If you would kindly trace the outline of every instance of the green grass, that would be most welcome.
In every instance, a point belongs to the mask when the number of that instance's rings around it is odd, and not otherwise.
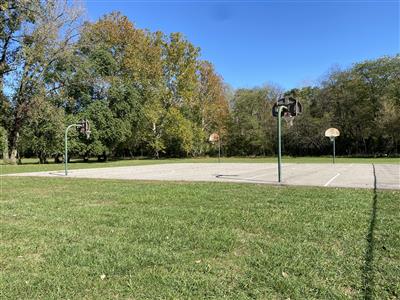
[[[345,189],[299,188],[258,185],[211,183],[183,183],[33,178],[10,178],[1,178],[0,299],[219,299],[223,298],[238,299],[352,299],[357,298],[396,299],[400,298],[400,239],[399,206],[400,192]]]
[[[216,163],[218,162],[217,158],[190,158],[186,159],[148,159],[116,160],[105,162],[98,162],[94,160],[87,163],[77,160],[69,164],[69,169],[96,168],[107,167],[128,166],[152,164],[179,163]],[[62,170],[65,165],[52,163],[46,164],[39,164],[37,159],[24,159],[22,165],[5,165],[0,161],[0,175],[5,174],[40,171],[49,171]],[[338,163],[373,163],[378,164],[383,163],[400,164],[400,158],[339,158],[335,161]],[[278,160],[274,157],[249,158],[247,157],[232,157],[230,158],[222,158],[220,162],[237,163],[274,163]],[[332,163],[332,159],[328,157],[283,157],[283,163]]]

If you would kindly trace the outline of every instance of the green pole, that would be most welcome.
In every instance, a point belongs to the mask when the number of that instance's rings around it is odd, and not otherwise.
[[[287,109],[288,108],[284,106],[280,106],[278,110],[278,124],[277,128],[278,134],[278,181],[280,184],[281,180],[281,160],[282,162],[281,153],[281,114],[283,109]]]
[[[65,170],[65,176],[69,175],[68,174],[68,131],[71,127],[78,126],[80,125],[78,124],[72,124],[67,127],[65,131],[65,154],[64,158]]]
[[[218,151],[218,161],[220,164],[221,152],[221,140],[219,137],[218,144],[218,148],[219,146]]]
[[[335,138],[333,138],[333,164],[335,164]]]

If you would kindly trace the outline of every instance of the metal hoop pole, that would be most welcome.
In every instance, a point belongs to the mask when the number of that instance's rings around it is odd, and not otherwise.
[[[218,161],[220,164],[221,150],[221,140],[219,137],[218,144],[218,148],[219,146],[218,153]]]
[[[335,138],[333,138],[333,164],[335,164]]]
[[[281,180],[281,160],[282,162],[281,153],[281,146],[282,148],[281,141],[281,114],[283,109],[287,109],[287,107],[285,106],[280,106],[278,110],[278,124],[277,128],[278,134],[278,181],[280,184]]]

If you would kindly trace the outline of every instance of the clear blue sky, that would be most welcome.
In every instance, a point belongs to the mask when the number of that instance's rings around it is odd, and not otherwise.
[[[298,1],[294,0],[284,1],[148,1],[123,0],[85,0],[88,18],[92,21],[109,12],[119,10],[140,28],[146,28],[152,31],[160,30],[166,33],[181,31],[194,45],[201,47],[201,56],[214,64],[218,73],[222,75],[225,81],[236,88],[258,86],[268,82],[276,83],[287,89],[315,83],[333,66],[347,67],[356,62],[385,55],[393,55],[400,52],[399,37],[399,1],[350,1],[342,0]]]

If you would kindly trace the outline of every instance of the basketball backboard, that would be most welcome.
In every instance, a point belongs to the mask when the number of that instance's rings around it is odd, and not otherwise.
[[[298,115],[302,113],[302,106],[299,101],[289,95],[278,100],[273,106],[272,111],[272,115],[275,117],[279,116],[278,115],[278,110],[280,106],[284,106],[288,109],[283,109],[282,111],[282,115],[280,116],[288,116],[293,117]]]
[[[220,138],[218,134],[216,133],[212,133],[209,138],[209,142],[213,143],[218,142]]]
[[[339,136],[340,136],[340,131],[338,129],[334,128],[328,128],[325,132],[325,137],[329,137],[331,140]]]

